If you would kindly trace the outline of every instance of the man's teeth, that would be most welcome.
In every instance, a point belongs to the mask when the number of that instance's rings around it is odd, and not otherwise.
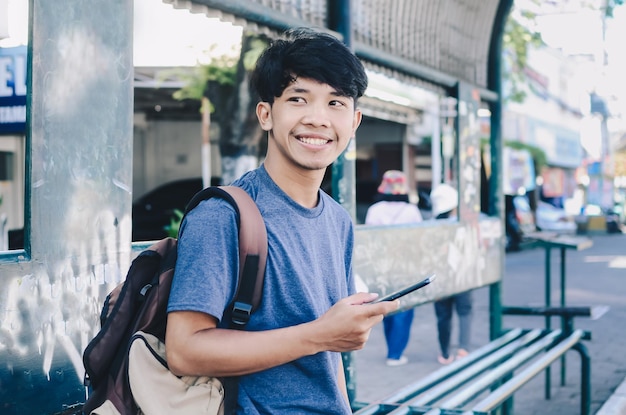
[[[313,145],[324,145],[328,142],[327,141],[326,139],[318,138],[300,137],[299,140],[304,143],[306,144]]]

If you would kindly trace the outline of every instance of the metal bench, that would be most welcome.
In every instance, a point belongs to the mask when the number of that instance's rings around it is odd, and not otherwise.
[[[500,407],[506,408],[504,413],[512,413],[512,397],[514,393],[570,350],[576,350],[581,357],[580,414],[590,415],[591,390],[590,371],[591,363],[587,348],[581,341],[590,339],[590,332],[573,329],[573,318],[578,317],[598,318],[606,311],[606,307],[562,307],[538,308],[511,307],[504,310],[508,313],[518,315],[560,316],[567,322],[564,329],[513,329],[454,363],[444,367],[376,402],[366,403],[354,401],[355,415],[404,414],[435,415],[486,415]]]

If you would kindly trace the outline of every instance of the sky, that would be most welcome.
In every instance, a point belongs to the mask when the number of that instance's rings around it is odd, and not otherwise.
[[[232,53],[237,47],[237,56],[241,38],[242,28],[229,23],[221,22],[216,18],[208,18],[202,14],[193,14],[186,10],[179,10],[170,5],[165,4],[160,0],[135,0],[134,55],[135,66],[194,66],[197,62],[206,63],[209,56],[217,56]]]
[[[9,38],[0,40],[0,47],[13,47],[27,44],[27,29],[28,7],[28,2],[24,0],[8,0],[8,30]]]
[[[194,66],[197,62],[205,63],[209,56],[217,56],[230,53],[240,44],[242,28],[229,23],[221,22],[216,18],[208,18],[202,14],[192,14],[187,9],[179,10],[159,0],[134,0],[135,9],[134,20],[134,66]],[[10,47],[27,44],[27,28],[28,2],[24,0],[8,0],[9,28],[9,39],[0,40],[0,47]]]
[[[615,115],[622,115],[626,118],[626,84],[623,80],[626,69],[626,50],[622,44],[626,36],[626,5],[615,7],[613,18],[607,19],[607,26],[605,42],[602,41],[602,24],[600,11],[581,8],[571,10],[558,14],[548,13],[541,15],[537,18],[538,28],[542,35],[542,39],[551,47],[561,49],[566,55],[593,55],[595,60],[599,65],[600,75],[596,81],[597,91],[601,96],[607,97],[610,108]],[[605,49],[608,56],[608,63],[607,67],[602,67],[602,55]]]

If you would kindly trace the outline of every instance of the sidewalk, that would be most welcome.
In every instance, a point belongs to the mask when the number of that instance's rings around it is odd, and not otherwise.
[[[604,404],[596,414],[597,415],[626,415],[626,377],[623,382],[620,384],[616,390]]]
[[[589,235],[595,245],[583,251],[568,251],[566,265],[566,293],[567,305],[608,305],[611,309],[598,320],[580,318],[575,321],[576,327],[591,331],[593,340],[586,342],[591,358],[592,414],[603,415],[626,414],[626,354],[624,347],[626,340],[625,322],[626,318],[626,235],[620,234]],[[375,327],[365,348],[355,353],[356,366],[357,400],[368,402],[382,398],[439,368],[436,358],[438,351],[434,310],[431,303],[416,308],[410,343],[406,351],[409,362],[406,366],[390,367],[385,365],[386,348],[381,325]],[[552,364],[552,396],[550,400],[544,400],[544,374],[538,375],[515,394],[515,413],[523,415],[572,415],[580,413],[580,362],[577,354],[573,352],[567,355],[567,377],[565,386],[560,386],[560,363]],[[507,253],[503,286],[503,305],[542,305],[544,301],[544,272],[545,252],[541,249]],[[488,287],[474,290],[474,315],[472,329],[472,344],[476,348],[488,342],[489,331]],[[541,328],[545,325],[543,317],[528,317],[506,316],[503,322],[504,327]],[[552,249],[552,304],[559,304],[560,293],[558,280],[560,261],[559,250]],[[453,334],[453,348],[456,334],[456,330]]]

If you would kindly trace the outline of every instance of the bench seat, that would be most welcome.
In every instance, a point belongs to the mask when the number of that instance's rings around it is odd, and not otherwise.
[[[397,391],[378,402],[366,403],[354,402],[357,409],[354,415],[403,414],[442,415],[448,414],[465,415],[484,415],[501,406],[519,389],[530,380],[571,349],[577,350],[581,356],[581,414],[588,415],[590,410],[590,360],[585,346],[580,342],[590,336],[583,330],[570,331],[537,329],[532,330],[514,329],[466,356]]]

